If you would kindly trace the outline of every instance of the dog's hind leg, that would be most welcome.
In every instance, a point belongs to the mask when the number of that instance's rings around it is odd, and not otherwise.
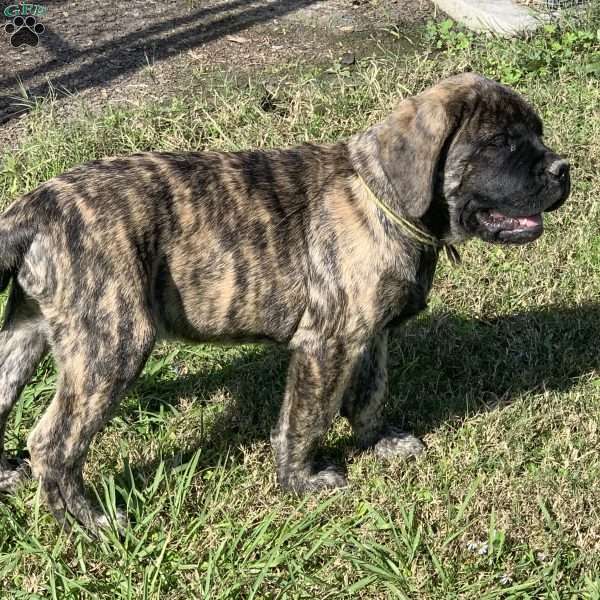
[[[108,522],[106,516],[94,507],[86,498],[82,471],[89,447],[95,435],[108,420],[122,395],[139,374],[154,344],[155,330],[151,319],[144,308],[132,306],[132,301],[120,296],[118,310],[115,305],[109,315],[99,310],[97,316],[83,319],[76,314],[65,318],[64,322],[51,324],[53,349],[59,368],[58,385],[54,399],[28,438],[33,474],[40,482],[44,498],[50,510],[61,523],[68,526],[67,514],[91,530],[106,526]]]
[[[7,420],[13,407],[25,386],[33,375],[37,366],[45,353],[47,346],[44,323],[36,303],[25,295],[16,282],[12,288],[5,314],[4,323],[0,332],[0,492],[11,492],[28,473],[27,464],[4,456],[4,437]]]
[[[350,421],[359,446],[363,448],[373,448],[376,454],[383,458],[417,456],[424,450],[424,446],[420,440],[412,435],[385,424],[383,411],[387,392],[387,358],[388,334],[387,330],[376,336],[365,349],[356,366],[342,402],[341,414]]]

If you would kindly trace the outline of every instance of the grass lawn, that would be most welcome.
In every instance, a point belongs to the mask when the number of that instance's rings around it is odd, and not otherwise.
[[[419,91],[446,75],[471,69],[512,84],[535,105],[545,121],[547,143],[572,161],[573,196],[561,210],[546,216],[546,235],[530,246],[511,248],[471,242],[462,247],[463,264],[453,268],[442,258],[428,312],[405,327],[392,343],[389,419],[423,437],[429,449],[417,462],[383,464],[352,449],[348,425],[340,419],[326,440],[327,452],[340,460],[348,456],[350,490],[298,499],[278,491],[268,439],[282,396],[287,355],[281,348],[251,345],[228,347],[163,344],[156,348],[140,380],[91,449],[86,478],[108,512],[125,506],[133,522],[124,536],[90,540],[82,530],[64,534],[40,503],[36,483],[28,483],[14,496],[0,498],[0,598],[182,598],[432,598],[600,598],[600,18],[592,13],[581,23],[543,31],[529,41],[474,38],[444,24],[431,27],[412,51],[394,29],[386,34],[393,41],[353,67],[331,69],[296,64],[240,82],[215,75],[196,97],[180,98],[164,105],[111,108],[100,114],[81,114],[65,122],[50,101],[35,106],[16,149],[4,154],[0,168],[0,206],[68,167],[92,158],[147,149],[235,149],[335,140],[376,122],[401,98]],[[14,410],[7,436],[7,450],[22,452],[28,432],[52,397],[56,374],[51,359],[46,359]],[[265,107],[262,77],[282,81]]]

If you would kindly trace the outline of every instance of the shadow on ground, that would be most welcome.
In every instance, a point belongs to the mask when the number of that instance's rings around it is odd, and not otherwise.
[[[27,110],[22,101],[15,106],[13,95],[3,93],[2,90],[16,90],[20,85],[27,89],[30,97],[44,96],[49,92],[48,80],[55,90],[67,89],[72,93],[108,83],[116,78],[133,72],[176,55],[185,50],[192,50],[207,43],[229,35],[233,35],[258,24],[277,19],[322,0],[275,0],[256,2],[244,0],[232,0],[182,13],[173,4],[173,12],[163,13],[177,16],[148,23],[147,14],[143,19],[127,18],[109,4],[100,7],[101,13],[92,15],[92,5],[76,10],[70,7],[69,21],[81,19],[79,28],[72,22],[73,40],[58,32],[65,19],[61,21],[55,6],[44,21],[46,30],[40,37],[40,45],[48,54],[43,60],[35,60],[30,66],[21,67],[27,62],[19,55],[4,57],[8,62],[0,72],[6,73],[0,77],[0,124]],[[105,35],[112,30],[114,34],[105,40]],[[7,39],[3,41],[12,52]],[[0,67],[4,63],[0,57]]]
[[[505,405],[527,394],[547,390],[565,392],[575,386],[579,377],[600,369],[600,305],[585,305],[572,308],[547,308],[498,317],[487,321],[463,318],[448,314],[427,315],[406,325],[395,334],[390,353],[390,397],[388,415],[390,421],[421,436],[448,422]],[[284,387],[287,358],[278,347],[257,347],[255,356],[230,364],[213,376],[200,374],[162,383],[143,377],[137,388],[143,399],[150,390],[153,398],[141,406],[145,411],[159,410],[162,404],[176,404],[177,398],[195,391],[207,397],[227,386],[234,399],[194,448],[187,448],[163,458],[167,462],[185,463],[199,446],[203,448],[198,468],[214,467],[226,454],[237,463],[240,444],[258,440],[268,440],[270,429],[275,422]],[[351,440],[343,440],[334,448],[328,449],[328,455],[339,460],[351,444]],[[157,466],[156,462],[134,465],[134,475],[153,473]]]

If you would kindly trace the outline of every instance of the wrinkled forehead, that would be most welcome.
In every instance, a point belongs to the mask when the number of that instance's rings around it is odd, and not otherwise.
[[[513,91],[499,84],[487,81],[479,85],[474,86],[466,99],[466,109],[467,129],[481,133],[492,133],[500,131],[513,135],[526,135],[543,136],[543,123],[532,107],[521,97]]]

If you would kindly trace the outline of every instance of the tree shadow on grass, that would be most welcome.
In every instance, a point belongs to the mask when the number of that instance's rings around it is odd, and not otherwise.
[[[389,421],[421,436],[448,422],[507,404],[527,394],[544,390],[569,391],[580,377],[600,368],[600,306],[585,305],[572,308],[550,307],[484,320],[464,318],[446,313],[428,314],[405,325],[393,335],[389,360],[390,390],[388,406]],[[145,411],[159,410],[162,404],[176,404],[178,398],[193,395],[209,398],[224,388],[228,389],[233,399],[194,446],[183,449],[163,458],[168,463],[186,462],[198,448],[202,448],[198,468],[215,467],[225,454],[236,462],[241,455],[240,444],[269,438],[269,432],[276,420],[284,388],[287,356],[279,347],[257,346],[254,352],[230,363],[215,373],[191,375],[163,383],[143,376],[137,387]],[[330,457],[341,461],[351,442],[343,439],[326,451]],[[158,467],[156,460],[134,466],[134,474],[150,474]]]
[[[92,30],[84,15],[79,27],[90,38],[90,45],[73,44],[56,33],[52,26],[54,22],[46,23],[48,30],[41,40],[49,55],[46,60],[27,67],[19,67],[19,55],[15,54],[7,73],[0,73],[0,125],[29,109],[20,99],[15,103],[13,96],[20,83],[27,90],[30,99],[48,94],[50,80],[55,91],[68,90],[73,93],[108,83],[119,77],[139,71],[148,65],[148,53],[154,62],[158,62],[224,37],[239,33],[255,25],[284,17],[288,14],[314,4],[320,0],[268,0],[252,2],[245,0],[230,0],[218,4],[180,12],[174,6],[174,14],[171,18],[148,23],[143,20],[139,20],[139,27],[121,34],[115,26],[115,33],[108,42],[101,37],[109,25]],[[103,20],[115,18],[120,12],[109,2],[102,10]],[[13,94],[3,94],[3,90],[12,90]],[[55,19],[61,18],[56,11]]]

